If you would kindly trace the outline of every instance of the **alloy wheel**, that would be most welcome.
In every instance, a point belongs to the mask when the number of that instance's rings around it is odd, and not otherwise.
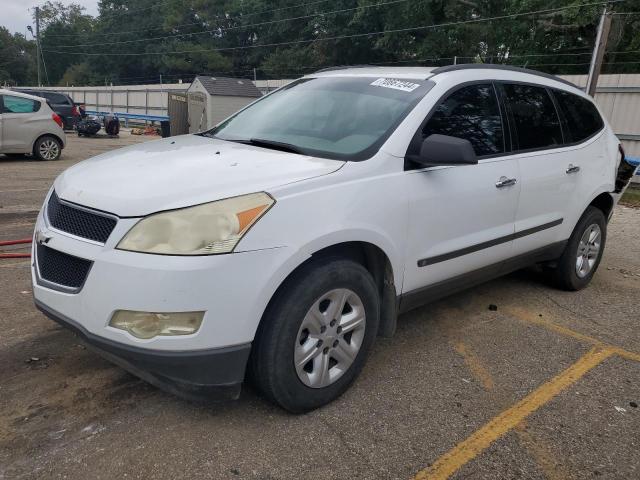
[[[356,293],[348,289],[335,289],[326,293],[316,300],[305,316],[299,329],[294,348],[294,364],[299,379],[307,386],[313,388],[324,388],[336,382],[352,365],[361,347],[365,335],[366,321],[365,310],[361,299]]]
[[[59,145],[54,140],[50,139],[46,139],[39,145],[39,150],[40,156],[46,160],[53,160],[57,158],[59,153]]]
[[[586,277],[592,270],[597,261],[600,254],[602,234],[599,224],[592,224],[586,228],[578,245],[575,267],[577,276],[580,278]]]

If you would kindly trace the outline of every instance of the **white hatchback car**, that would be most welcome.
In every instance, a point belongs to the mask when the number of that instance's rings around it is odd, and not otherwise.
[[[103,154],[71,167],[56,179],[35,225],[32,278],[36,305],[47,315],[76,332],[114,362],[154,384],[190,398],[205,394],[236,398],[247,370],[264,396],[293,412],[307,411],[331,401],[344,392],[359,373],[376,336],[393,334],[399,312],[531,264],[545,262],[558,286],[574,291],[587,285],[595,273],[605,245],[607,221],[633,170],[625,161],[618,140],[589,97],[566,81],[533,71],[485,66],[455,66],[442,68],[351,68],[322,71],[301,79],[257,101],[209,131],[146,143]]]
[[[0,154],[27,155],[31,154],[40,160],[55,160],[59,159],[66,142],[66,137],[62,127],[63,122],[60,116],[51,110],[46,99],[10,90],[0,89]]]

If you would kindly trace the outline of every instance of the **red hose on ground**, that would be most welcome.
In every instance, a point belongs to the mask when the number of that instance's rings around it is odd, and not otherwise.
[[[24,244],[28,244],[32,242],[32,238],[28,238],[24,239],[5,241],[0,241],[0,246],[6,246]],[[0,259],[5,258],[29,258],[32,256],[28,253],[0,253]]]
[[[0,241],[0,246],[5,246],[21,244],[27,244],[32,242],[32,238],[28,238],[24,239],[16,240],[4,241]]]

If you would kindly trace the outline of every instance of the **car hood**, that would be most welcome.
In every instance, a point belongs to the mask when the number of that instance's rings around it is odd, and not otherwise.
[[[54,187],[59,197],[68,201],[123,216],[142,216],[159,211],[189,206],[243,194],[256,192],[334,172],[344,165],[343,161],[324,159],[229,142],[196,135],[185,135],[135,145],[99,155],[79,163],[65,171],[56,179]]]

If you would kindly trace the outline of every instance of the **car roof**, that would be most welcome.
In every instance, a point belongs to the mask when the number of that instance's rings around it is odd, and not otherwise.
[[[402,79],[426,79],[430,77],[435,67],[395,67],[362,65],[364,66],[356,66],[334,67],[323,69],[307,76],[310,77],[390,77]]]
[[[440,67],[397,67],[364,65],[358,66],[333,67],[321,70],[306,77],[388,77],[402,79],[431,80],[437,83],[442,81],[453,85],[470,81],[483,80],[510,81],[530,83],[566,90],[593,101],[581,89],[572,83],[554,75],[534,70],[506,65],[490,64],[459,64]]]
[[[12,95],[20,97],[27,98],[34,100],[42,101],[46,102],[46,99],[43,98],[38,96],[25,93],[20,91],[14,90],[4,89],[0,89],[0,95],[4,94],[8,95]]]
[[[35,95],[36,97],[40,97],[47,93],[54,93],[57,95],[61,95],[70,100],[74,100],[69,95],[63,92],[58,92],[54,90],[44,90],[36,88],[28,88],[17,87],[12,89],[15,92],[25,93],[29,95]]]

